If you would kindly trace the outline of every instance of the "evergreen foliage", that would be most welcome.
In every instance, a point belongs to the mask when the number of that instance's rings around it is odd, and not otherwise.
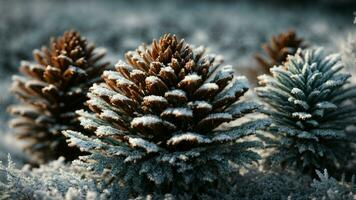
[[[0,199],[41,200],[113,200],[122,199],[122,189],[114,186],[109,186],[102,183],[101,179],[108,176],[103,173],[102,178],[94,176],[76,167],[76,164],[70,166],[64,162],[64,157],[37,168],[30,170],[27,165],[21,169],[16,168],[10,158],[7,165],[0,164]],[[284,199],[302,200],[311,199],[340,200],[350,200],[355,198],[356,188],[353,182],[338,181],[328,175],[326,170],[322,173],[318,171],[318,177],[311,182],[310,177],[294,172],[287,171],[281,172],[266,172],[257,170],[250,170],[250,171],[242,176],[236,175],[230,186],[219,192],[214,190],[215,198],[210,194],[200,194],[199,199],[231,199],[248,200],[252,199],[257,200]],[[163,194],[154,192],[146,195],[142,194],[132,199],[142,200],[147,199],[158,200],[163,199],[167,200],[192,199],[192,196],[187,194],[181,195]]]
[[[343,65],[338,54],[326,55],[323,49],[317,48],[315,49],[299,50],[294,56],[290,56],[284,64],[271,69],[272,75],[264,75],[259,77],[261,86],[257,90],[258,95],[269,107],[265,112],[273,119],[273,123],[270,128],[271,133],[275,134],[277,140],[274,145],[276,149],[268,160],[274,162],[276,161],[283,166],[292,165],[305,172],[313,174],[316,169],[320,169],[327,168],[331,170],[345,166],[349,160],[353,151],[350,146],[354,140],[351,134],[344,130],[349,126],[355,123],[356,112],[356,108],[350,100],[356,96],[356,88],[347,84],[351,75],[342,72]]]
[[[83,165],[99,173],[108,168],[115,180],[113,184],[124,188],[121,197],[126,196],[132,197],[154,193],[163,195],[169,193],[175,196],[180,195],[187,195],[197,199],[199,194],[206,193],[214,194],[214,188],[227,188],[221,186],[228,184],[229,178],[232,173],[238,173],[239,167],[247,166],[257,161],[261,157],[251,149],[261,146],[259,142],[253,141],[244,141],[239,139],[252,134],[270,124],[269,120],[264,119],[252,120],[238,124],[226,124],[256,110],[259,106],[255,103],[238,100],[248,91],[247,80],[241,76],[235,76],[231,66],[222,66],[218,58],[213,56],[204,54],[205,48],[192,48],[183,40],[179,40],[173,35],[164,35],[158,41],[154,40],[151,45],[142,45],[133,52],[125,53],[126,63],[120,60],[115,67],[116,71],[105,71],[102,76],[105,82],[101,84],[95,84],[90,88],[88,104],[92,112],[78,111],[81,123],[86,129],[95,133],[95,137],[89,137],[82,133],[75,131],[63,131],[71,145],[79,146],[81,150],[92,153],[91,155],[82,157]]]
[[[104,200],[107,192],[104,191],[99,193],[99,185],[94,182],[94,177],[88,174],[84,176],[83,171],[79,171],[69,165],[64,163],[64,158],[62,157],[55,161],[50,162],[46,165],[41,165],[41,167],[32,169],[27,165],[26,165],[21,169],[16,168],[9,155],[8,164],[4,165],[0,162],[0,200],[14,199],[18,200],[43,199],[50,199],[57,200],[64,199],[68,200],[85,199],[90,200],[99,199],[100,195]]]
[[[338,181],[334,178],[329,176],[328,171],[325,169],[323,173],[319,171],[316,171],[318,178],[319,179],[314,179],[312,185],[311,183],[312,190],[313,188],[312,194],[309,196],[314,199],[336,200],[354,200],[356,197],[356,188],[354,184],[355,183],[354,176],[351,177],[351,182],[345,182],[345,177],[343,177],[341,181]]]

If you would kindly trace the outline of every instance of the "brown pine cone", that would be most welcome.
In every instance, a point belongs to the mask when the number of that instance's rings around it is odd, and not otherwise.
[[[117,63],[115,67],[117,71],[105,71],[102,76],[107,84],[94,85],[91,89],[89,107],[100,115],[102,119],[113,123],[117,128],[131,132],[151,141],[174,148],[178,143],[166,141],[175,134],[179,135],[193,133],[207,134],[224,122],[229,122],[240,116],[233,112],[229,114],[226,109],[248,90],[244,77],[234,77],[231,66],[226,66],[216,71],[221,63],[213,57],[202,58],[205,50],[204,48],[193,49],[186,44],[184,40],[177,40],[176,36],[165,35],[158,41],[154,40],[150,48],[141,45],[135,52],[128,52],[125,56],[127,63],[121,62]],[[97,105],[100,99],[107,101],[109,110],[105,110],[101,105]],[[194,140],[178,146],[185,149],[199,141]],[[230,89],[226,89],[230,82],[234,83],[229,85]],[[217,76],[211,76],[215,71]]]
[[[287,32],[283,32],[276,36],[272,36],[269,42],[262,45],[262,49],[263,49],[266,55],[262,55],[258,54],[254,56],[259,65],[259,69],[256,75],[265,74],[270,74],[270,68],[276,65],[282,65],[287,59],[288,55],[293,55],[297,52],[298,48],[304,48],[303,39],[297,37],[296,33],[293,31],[289,31]]]
[[[221,60],[214,56],[205,54],[205,48],[193,48],[183,40],[178,40],[175,35],[164,35],[158,41],[154,40],[151,45],[142,45],[132,52],[125,54],[126,62],[120,61],[115,65],[115,71],[104,71],[102,77],[106,83],[95,84],[90,88],[88,105],[92,112],[78,111],[79,119],[84,127],[96,135],[89,137],[77,131],[64,131],[70,144],[78,146],[83,150],[93,154],[80,158],[87,164],[89,168],[101,173],[103,168],[110,169],[110,173],[122,185],[133,190],[140,189],[134,193],[161,191],[165,193],[187,192],[195,194],[203,188],[216,187],[219,181],[226,183],[227,179],[232,173],[237,171],[238,166],[244,166],[254,162],[260,158],[251,148],[260,148],[260,143],[255,141],[246,142],[240,139],[268,126],[270,121],[266,119],[241,120],[240,123],[222,124],[234,121],[258,109],[259,105],[253,102],[246,102],[240,99],[248,89],[247,78],[235,75],[230,65],[221,66]]]
[[[81,154],[78,148],[68,147],[65,141],[65,137],[60,132],[67,129],[82,130],[74,111],[85,108],[84,104],[87,99],[86,94],[90,86],[100,80],[100,75],[104,69],[108,66],[108,63],[103,63],[97,62],[105,56],[105,51],[96,51],[94,45],[88,44],[87,40],[75,31],[65,32],[63,36],[51,39],[50,48],[44,47],[39,50],[34,50],[34,62],[21,62],[20,71],[24,76],[13,76],[12,92],[20,99],[22,103],[9,108],[9,112],[16,117],[10,121],[10,125],[15,128],[18,138],[26,140],[29,142],[25,149],[31,154],[33,162],[38,163],[42,163],[63,156],[70,160],[77,158]]]
[[[217,57],[205,54],[205,48],[192,48],[183,40],[178,40],[175,35],[165,34],[159,41],[155,40],[148,47],[144,44],[138,47],[135,51],[131,51],[125,54],[126,62],[120,61],[115,65],[116,71],[104,71],[102,77],[106,83],[95,84],[90,88],[88,106],[94,113],[79,111],[81,124],[87,129],[94,132],[101,138],[111,138],[129,143],[134,140],[125,141],[132,137],[138,137],[168,149],[189,149],[200,143],[200,139],[210,135],[214,137],[214,130],[223,123],[233,121],[247,113],[253,112],[258,107],[255,103],[239,101],[248,89],[247,79],[242,76],[235,76],[231,65],[221,66],[221,61]]]

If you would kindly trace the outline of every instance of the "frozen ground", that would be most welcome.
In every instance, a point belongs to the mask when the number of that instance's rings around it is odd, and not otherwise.
[[[297,31],[300,36],[305,38],[308,43],[313,45],[324,46],[331,51],[339,51],[340,44],[344,41],[350,32],[355,32],[356,26],[352,25],[353,20],[353,12],[356,8],[356,4],[349,0],[337,1],[320,0],[318,4],[300,4],[289,1],[274,1],[266,3],[262,1],[208,1],[204,2],[196,1],[90,1],[12,1],[0,0],[0,136],[0,160],[9,152],[21,159],[21,155],[6,124],[9,117],[6,112],[6,107],[14,101],[8,91],[12,74],[16,73],[20,61],[24,59],[30,59],[33,49],[47,43],[50,36],[59,35],[66,29],[76,29],[100,46],[105,46],[108,51],[108,59],[113,63],[122,58],[125,51],[133,49],[142,42],[150,42],[152,38],[156,38],[165,33],[174,33],[193,44],[208,46],[211,52],[219,53],[225,57],[226,62],[235,66],[238,72],[243,72],[246,68],[255,66],[252,56],[259,48],[260,44],[272,35],[291,28]]]

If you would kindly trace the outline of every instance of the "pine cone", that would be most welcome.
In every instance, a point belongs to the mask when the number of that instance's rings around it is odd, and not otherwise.
[[[105,71],[102,76],[106,84],[95,84],[90,89],[88,105],[94,113],[79,111],[80,121],[85,128],[96,133],[96,139],[92,139],[78,132],[72,131],[64,132],[71,144],[79,146],[83,150],[93,153],[91,157],[87,157],[84,161],[97,160],[91,168],[99,170],[104,166],[111,169],[111,173],[115,175],[119,180],[124,180],[125,185],[141,195],[147,192],[161,192],[166,193],[188,191],[193,193],[221,178],[226,181],[227,175],[233,170],[228,161],[247,164],[256,160],[259,156],[249,149],[259,144],[253,143],[236,142],[236,140],[268,125],[268,120],[249,121],[239,126],[227,127],[221,131],[221,124],[233,121],[258,108],[257,104],[238,101],[248,89],[246,78],[239,76],[234,76],[231,66],[220,67],[220,61],[213,56],[204,56],[204,48],[193,49],[183,40],[178,40],[176,36],[165,35],[158,41],[154,40],[150,46],[142,45],[134,52],[128,52],[125,56],[127,63],[120,61],[115,65],[116,71]]]
[[[270,67],[282,65],[286,60],[287,62],[287,56],[290,55],[294,55],[296,52],[298,48],[302,48],[306,47],[303,44],[303,39],[297,37],[296,33],[293,31],[289,31],[287,32],[283,32],[276,36],[272,36],[272,37],[269,42],[262,45],[262,47],[265,53],[267,58],[264,56],[258,54],[254,57],[258,63],[260,67],[260,71],[263,73],[258,72],[258,74],[270,74]]]
[[[316,169],[330,169],[345,165],[348,159],[347,154],[345,149],[349,148],[351,135],[346,134],[345,128],[355,123],[356,115],[356,107],[349,102],[350,99],[355,97],[356,87],[347,87],[348,80],[351,75],[339,72],[343,67],[339,55],[325,55],[323,49],[311,49],[309,50],[299,50],[294,56],[290,56],[288,60],[283,66],[271,68],[272,76],[264,75],[259,77],[260,84],[264,86],[257,89],[258,96],[271,108],[265,113],[269,114],[273,121],[270,131],[278,137],[279,143],[276,152],[271,156],[271,160],[278,158],[282,166],[294,165],[304,172],[314,174]]]
[[[35,63],[23,61],[21,64],[20,70],[25,76],[13,76],[12,92],[23,102],[19,105],[15,105],[9,108],[10,114],[17,116],[10,121],[10,125],[15,128],[19,138],[26,140],[30,142],[25,149],[33,155],[33,162],[38,163],[42,163],[63,156],[70,160],[77,158],[80,153],[79,149],[70,147],[66,144],[65,138],[61,133],[62,130],[71,129],[80,131],[83,130],[78,121],[74,111],[84,108],[84,104],[87,99],[86,94],[90,86],[94,83],[100,81],[100,75],[108,64],[97,62],[103,57],[105,52],[97,52],[92,44],[88,44],[85,38],[81,37],[79,33],[74,31],[65,32],[63,36],[51,40],[50,44],[50,48],[44,47],[40,50],[34,50],[34,57]]]

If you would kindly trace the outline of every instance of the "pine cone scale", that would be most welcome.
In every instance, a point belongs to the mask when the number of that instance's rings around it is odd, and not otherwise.
[[[61,135],[61,131],[68,129],[83,130],[79,124],[75,110],[84,108],[84,102],[87,100],[86,93],[92,83],[99,81],[98,76],[106,67],[108,63],[97,63],[103,57],[103,53],[97,54],[92,47],[87,44],[86,39],[82,37],[75,31],[65,32],[63,36],[51,39],[50,48],[44,47],[33,52],[34,61],[38,63],[22,62],[20,70],[25,76],[20,78],[14,77],[13,80],[12,90],[27,108],[26,110],[19,112],[22,108],[21,106],[14,106],[9,109],[10,113],[20,118],[11,123],[14,127],[18,135],[23,139],[32,140],[27,149],[34,157],[34,162],[44,162],[62,156],[72,159],[80,154],[78,150],[72,147],[68,147],[65,141],[65,137]],[[33,133],[29,130],[41,130],[41,133]]]

